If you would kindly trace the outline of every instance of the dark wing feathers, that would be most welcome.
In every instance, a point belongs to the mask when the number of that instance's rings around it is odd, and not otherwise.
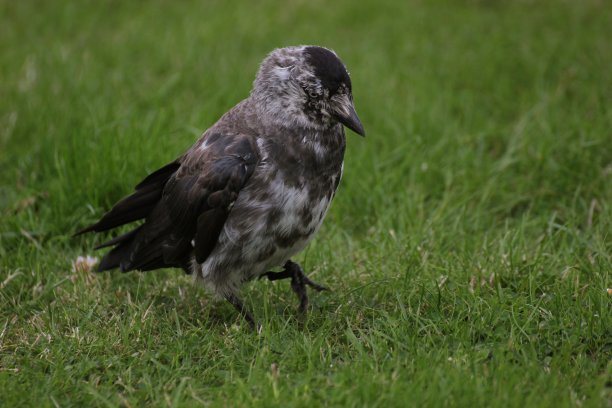
[[[130,240],[139,232],[142,226],[140,226],[124,234],[118,236],[95,247],[93,248],[96,249],[100,249],[116,245],[122,242]]]
[[[229,211],[228,207],[217,207],[204,212],[198,217],[194,248],[196,260],[198,263],[202,263],[210,254],[214,248],[219,235],[227,218]]]
[[[194,250],[197,262],[202,263],[212,252],[230,211],[232,203],[236,200],[240,190],[254,170],[257,156],[251,151],[245,155],[232,154],[215,158],[206,162],[206,166],[193,175],[178,176],[169,181],[162,200],[166,205],[167,210],[175,230],[180,231],[180,235],[190,238],[174,245],[167,245],[165,249],[167,258],[175,258],[184,251]],[[238,147],[234,144],[231,149],[225,149],[225,154],[232,153]],[[192,248],[190,240],[195,240]]]
[[[101,271],[120,267],[122,271],[156,269],[166,267],[180,267],[187,271],[191,256],[195,254],[197,262],[202,263],[213,250],[234,202],[256,166],[259,156],[251,137],[240,135],[223,136],[212,134],[205,149],[193,148],[180,159],[147,176],[136,188],[136,192],[120,201],[97,223],[79,232],[104,231],[146,217],[145,223],[125,234],[104,243],[98,247],[115,246],[105,257],[97,268]]]
[[[150,174],[142,181],[136,186],[136,190],[144,188],[148,186],[153,185],[165,184],[171,175],[175,173],[181,166],[178,160],[164,166]]]
[[[92,231],[99,232],[106,231],[131,222],[147,217],[162,195],[163,189],[169,178],[177,171],[180,166],[179,161],[174,161],[152,173],[136,186],[136,191],[130,195],[117,202],[110,211],[105,214],[98,222],[87,227],[74,234],[78,235]]]

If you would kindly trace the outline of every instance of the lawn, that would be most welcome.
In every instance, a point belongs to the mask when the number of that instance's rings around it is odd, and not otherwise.
[[[606,1],[296,1],[292,2],[184,1],[119,2],[121,1],[0,1],[0,406],[387,406],[612,406],[612,279],[612,5]],[[315,43],[335,49],[351,71],[356,105],[368,135],[364,140],[349,133],[344,177],[336,199],[316,240],[298,258],[313,279],[333,289],[313,296],[308,321],[296,319],[297,302],[286,281],[252,283],[243,290],[247,303],[264,327],[259,335],[251,331],[229,304],[211,297],[180,271],[92,274],[71,269],[77,255],[101,255],[91,249],[105,237],[71,237],[72,233],[96,219],[149,172],[179,156],[209,126],[248,93],[260,61],[273,47]]]

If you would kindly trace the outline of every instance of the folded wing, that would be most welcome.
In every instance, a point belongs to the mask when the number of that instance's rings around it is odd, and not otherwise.
[[[97,248],[113,246],[112,250],[104,256],[98,268],[99,271],[119,268],[123,271],[139,270],[143,271],[168,267],[180,267],[189,273],[191,260],[194,255],[198,263],[203,263],[213,250],[234,202],[252,174],[258,161],[259,157],[253,138],[245,135],[223,135],[218,133],[205,136],[201,144],[197,145],[176,161],[165,166],[147,177],[136,188],[134,193],[120,201],[96,223],[78,232],[105,231],[144,218],[145,222],[134,229],[103,244]]]

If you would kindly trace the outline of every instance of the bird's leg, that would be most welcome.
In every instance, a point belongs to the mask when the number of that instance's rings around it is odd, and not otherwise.
[[[299,300],[298,312],[305,315],[307,308],[309,302],[306,287],[309,286],[318,291],[327,290],[327,288],[312,281],[307,277],[299,264],[289,260],[285,265],[285,270],[292,274],[291,287],[296,294]]]
[[[244,305],[241,299],[237,296],[233,294],[225,295],[225,299],[234,306],[236,310],[240,313],[254,330],[258,330],[259,326],[252,315],[247,309]]]
[[[283,279],[292,278],[293,276],[290,272],[285,269],[281,272],[275,272],[271,271],[267,272],[264,273],[259,276],[259,279],[265,277],[270,281],[280,280]]]
[[[260,278],[267,277],[270,281],[291,278],[291,288],[297,296],[300,302],[298,310],[300,314],[305,314],[308,304],[308,298],[306,286],[309,286],[317,291],[328,290],[327,288],[312,281],[306,276],[300,265],[290,260],[285,263],[283,272],[267,272],[261,275]]]

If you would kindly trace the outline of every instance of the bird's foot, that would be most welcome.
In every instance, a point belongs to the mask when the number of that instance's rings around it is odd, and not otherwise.
[[[284,270],[280,272],[267,272],[261,275],[260,278],[266,277],[268,280],[273,281],[283,279],[291,278],[291,287],[293,291],[297,296],[299,300],[298,312],[303,315],[306,313],[309,301],[306,286],[308,286],[318,291],[329,290],[328,288],[314,282],[307,277],[300,265],[292,261],[287,261],[284,266]]]

